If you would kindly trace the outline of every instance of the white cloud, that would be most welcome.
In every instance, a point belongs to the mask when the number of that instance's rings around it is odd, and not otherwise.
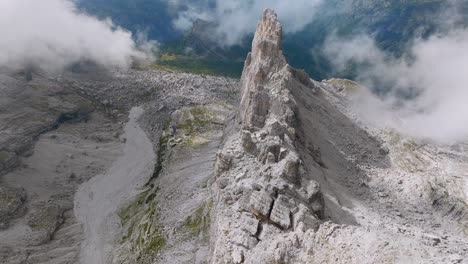
[[[173,9],[180,9],[174,22],[177,28],[187,30],[196,19],[208,20],[217,25],[213,33],[213,40],[223,45],[229,46],[235,44],[239,44],[243,38],[253,33],[262,13],[265,8],[271,8],[277,12],[286,32],[295,32],[303,29],[305,26],[313,21],[316,9],[324,0],[297,0],[293,1],[275,0],[258,0],[254,1],[248,0],[233,0],[229,1],[219,0],[215,0],[212,4],[208,1],[200,1],[196,2],[185,0],[171,0],[169,2]]]
[[[42,1],[32,0],[0,0],[0,66],[5,66],[17,68],[32,64],[50,70],[58,70],[72,63],[84,60],[91,60],[104,66],[113,66],[128,67],[133,58],[145,58],[145,53],[139,50],[132,39],[131,33],[112,24],[110,20],[102,21],[78,11],[73,2],[66,0],[46,0]],[[149,48],[147,41],[144,47]]]
[[[367,67],[359,69],[358,81],[371,88],[379,90],[378,83],[392,84],[392,91],[384,96],[378,104],[373,98],[361,98],[356,105],[363,117],[369,118],[377,123],[388,125],[416,137],[433,139],[440,142],[447,143],[468,138],[468,48],[468,31],[463,29],[453,29],[444,35],[435,35],[427,39],[416,39],[408,50],[405,58],[397,59],[378,49],[371,37],[364,35],[358,36],[352,39],[341,39],[334,37],[329,38],[325,45],[325,50],[337,68],[343,68],[351,62],[366,63]],[[418,92],[415,98],[409,100],[405,100],[398,96],[397,91],[408,91],[415,88]]]

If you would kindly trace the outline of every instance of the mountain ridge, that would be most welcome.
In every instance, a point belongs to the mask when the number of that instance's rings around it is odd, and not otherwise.
[[[116,70],[102,69],[66,71],[59,75],[34,71],[30,78],[10,72],[0,73],[0,118],[0,156],[1,166],[0,205],[6,205],[0,212],[0,261],[6,264],[79,262],[144,264],[165,263],[305,263],[465,263],[468,258],[468,176],[468,144],[434,145],[361,118],[352,107],[363,102],[358,98],[372,96],[365,88],[352,81],[337,79],[315,81],[304,71],[293,68],[285,57],[282,25],[274,11],[266,9],[262,15],[240,80],[218,77],[150,70]]]
[[[419,154],[404,151],[405,142],[390,146],[386,138],[365,129],[331,103],[334,91],[353,93],[337,86],[341,83],[348,87],[349,82],[315,82],[304,72],[290,67],[282,53],[282,30],[275,13],[267,8],[257,28],[251,51],[247,57],[241,81],[241,99],[237,125],[233,125],[216,162],[216,180],[213,186],[215,204],[211,235],[213,240],[211,263],[386,263],[411,262],[430,263],[461,262],[466,254],[462,249],[466,243],[456,233],[467,219],[467,212],[456,200],[465,195],[455,190],[455,185],[445,185],[454,196],[446,200],[431,191],[435,183],[449,179],[425,177],[431,170],[422,169],[420,177],[411,169]],[[398,175],[405,175],[408,189],[413,183],[425,186],[407,193],[396,186],[404,183]],[[439,232],[447,233],[446,249],[441,248],[442,241],[432,228],[440,225]],[[425,212],[415,216],[412,207],[418,205]],[[443,208],[456,208],[455,219]],[[347,101],[339,92],[334,95],[342,102]],[[439,221],[438,212],[445,216],[445,224]],[[436,248],[438,252],[429,256],[425,252]],[[397,196],[403,191],[407,204]],[[402,219],[418,219],[422,226],[416,222],[408,222]],[[423,227],[430,222],[431,228]],[[461,171],[465,165],[459,164]]]

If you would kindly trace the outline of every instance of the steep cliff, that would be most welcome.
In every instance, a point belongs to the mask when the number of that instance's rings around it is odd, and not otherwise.
[[[247,56],[241,80],[241,100],[237,119],[228,126],[223,147],[217,155],[215,182],[213,186],[214,207],[212,212],[211,241],[212,248],[211,263],[441,263],[447,261],[461,261],[466,254],[466,236],[458,234],[456,230],[463,230],[463,221],[444,222],[430,204],[431,200],[423,200],[425,190],[415,189],[414,197],[399,197],[400,193],[392,184],[385,185],[386,181],[400,181],[401,173],[393,157],[398,150],[389,146],[387,138],[371,134],[357,120],[353,120],[346,107],[337,107],[346,101],[345,96],[335,97],[331,95],[339,90],[336,83],[351,83],[344,81],[317,83],[304,72],[290,67],[281,50],[282,29],[275,13],[270,10],[265,10],[254,37],[251,53]],[[459,210],[458,219],[466,219],[466,209]],[[407,174],[409,182],[416,182],[415,175]],[[418,204],[421,214],[415,215],[414,210]]]
[[[265,10],[256,32],[240,81],[224,78],[145,70],[65,72],[60,76],[34,72],[31,79],[9,72],[0,75],[0,174],[4,174],[0,181],[0,262],[13,264],[26,263],[125,263],[134,264],[175,263],[179,264],[226,263],[468,263],[468,144],[462,142],[448,146],[435,146],[368,122],[353,111],[353,104],[365,108],[359,97],[372,95],[357,83],[347,80],[334,79],[316,82],[303,71],[291,68],[282,50],[282,28],[274,11]],[[129,121],[125,114],[131,109]]]
[[[323,217],[323,199],[318,183],[311,178],[296,147],[297,135],[297,106],[288,86],[306,86],[310,89],[314,88],[307,75],[288,66],[281,50],[282,29],[273,11],[267,10],[258,26],[251,52],[246,60],[241,82],[240,129],[227,139],[224,149],[219,152],[216,167],[215,204],[212,229],[213,263],[231,262],[235,263],[250,262],[262,252],[262,245],[281,235],[287,236],[291,231],[300,229],[304,231],[318,227],[319,219]],[[296,76],[304,77],[297,81]]]

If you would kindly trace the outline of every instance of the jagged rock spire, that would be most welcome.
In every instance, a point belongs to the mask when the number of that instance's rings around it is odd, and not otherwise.
[[[266,9],[256,31],[252,46],[252,52],[248,54],[241,79],[241,93],[240,118],[244,127],[250,130],[263,128],[272,110],[276,110],[276,116],[283,116],[285,121],[290,122],[293,118],[294,103],[290,103],[289,87],[300,85],[304,85],[309,87],[313,90],[314,86],[309,77],[304,71],[295,69],[289,66],[282,50],[282,27],[275,12],[269,9]],[[282,107],[287,104],[289,108]]]
[[[317,228],[323,213],[323,198],[318,183],[312,179],[305,168],[300,152],[296,149],[297,127],[296,117],[297,105],[291,89],[307,89],[311,82],[308,75],[290,67],[282,51],[282,28],[275,13],[271,9],[266,9],[256,31],[252,46],[252,52],[247,56],[241,81],[241,90],[240,119],[243,127],[227,139],[223,149],[217,154],[216,171],[216,181],[214,189],[215,210],[216,214],[213,218],[213,230],[218,233],[215,237],[211,263],[288,263],[286,255],[282,254],[275,256],[275,261],[263,261],[259,256],[263,247],[278,237]]]
[[[287,61],[282,52],[282,27],[275,12],[269,9],[265,9],[262,19],[258,25],[252,45],[252,52],[248,54],[241,79],[242,90],[240,110],[242,111],[240,116],[244,126],[260,128],[264,125],[270,106],[270,97],[269,93],[264,91],[267,87],[271,79],[271,75],[279,71],[287,65]]]
[[[257,27],[254,39],[252,45],[252,56],[256,59],[281,59],[275,62],[285,65],[286,61],[282,53],[282,26],[279,21],[275,12],[270,9],[265,9],[263,15],[262,19],[259,23]]]

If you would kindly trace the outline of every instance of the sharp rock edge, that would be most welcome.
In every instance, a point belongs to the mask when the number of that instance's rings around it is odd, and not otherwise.
[[[303,165],[303,161],[296,147],[297,104],[290,91],[291,87],[305,86],[315,92],[314,85],[306,73],[289,66],[282,50],[282,27],[273,11],[266,9],[257,28],[252,47],[252,52],[248,54],[241,79],[241,99],[239,111],[240,129],[226,140],[224,147],[218,154],[216,168],[215,202],[216,206],[212,234],[212,263],[259,263],[259,244],[278,236],[286,236],[296,230],[306,231],[310,229],[316,229],[323,215],[324,202],[318,183],[306,176],[308,172]],[[277,256],[278,260],[285,260],[283,256]]]
[[[282,27],[273,11],[266,9],[257,28],[252,46],[252,52],[248,54],[241,79],[240,104],[236,121],[227,127],[222,149],[217,153],[213,191],[214,206],[212,213],[210,263],[390,263],[460,263],[467,255],[466,231],[467,211],[458,201],[467,201],[455,185],[463,185],[465,181],[439,173],[437,167],[449,167],[444,160],[451,160],[455,174],[463,173],[465,165],[436,152],[429,146],[417,151],[407,151],[405,140],[395,145],[388,137],[392,132],[376,132],[366,127],[352,116],[345,106],[347,98],[332,96],[337,82],[350,83],[345,80],[315,82],[305,72],[290,67],[282,51]],[[432,153],[430,160],[416,173],[405,163],[420,162],[416,152]],[[443,201],[434,197],[434,192],[446,194]],[[442,208],[452,208],[447,214]],[[437,184],[443,181],[445,188]]]

